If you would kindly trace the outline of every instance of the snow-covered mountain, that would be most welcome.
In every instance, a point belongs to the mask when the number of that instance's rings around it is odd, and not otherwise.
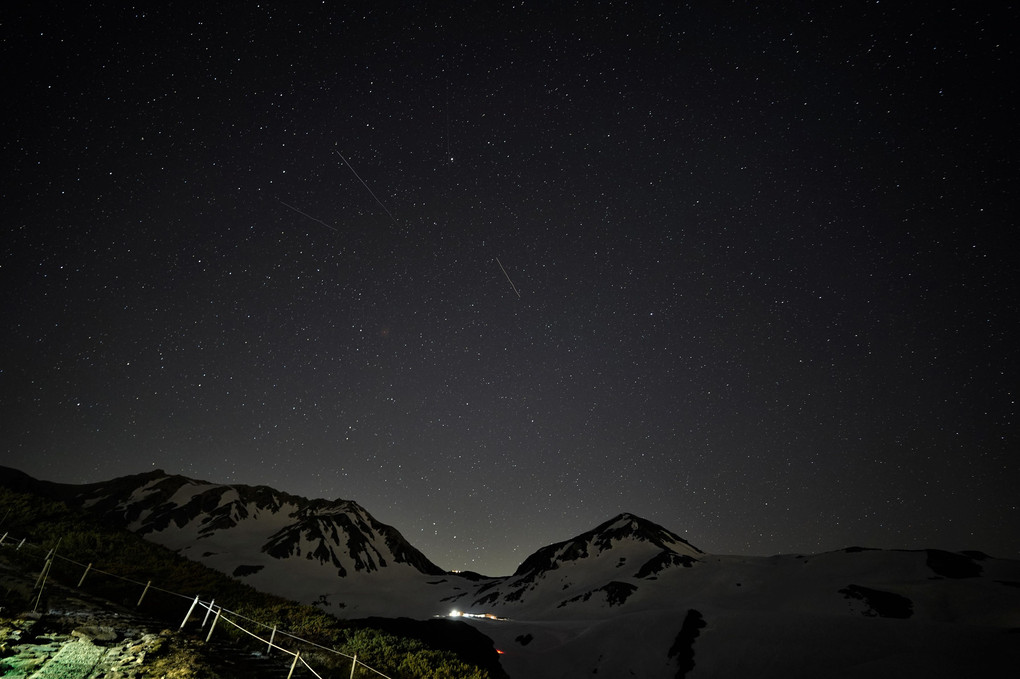
[[[469,605],[497,610],[508,615],[525,608],[532,615],[549,612],[548,607],[562,608],[595,602],[610,607],[622,605],[638,589],[641,582],[656,579],[664,570],[690,567],[705,554],[685,540],[662,527],[626,512],[573,539],[542,548],[526,559],[511,577],[482,584]]]
[[[726,556],[707,554],[669,530],[631,514],[621,514],[585,533],[534,552],[510,577],[494,578],[443,572],[390,527],[380,523],[353,501],[307,500],[267,488],[215,484],[154,472],[86,486],[73,486],[36,481],[16,471],[0,468],[0,483],[57,498],[89,510],[256,587],[302,601],[318,603],[342,617],[387,616],[428,617],[453,611],[497,642],[505,669],[513,678],[605,677],[880,677],[924,674],[933,677],[990,676],[1020,659],[1020,562],[968,551],[848,549],[814,555]]]
[[[416,592],[429,589],[426,583],[446,574],[392,527],[378,521],[362,507],[351,500],[306,499],[263,486],[217,484],[155,471],[88,485],[59,484],[31,479],[19,472],[0,468],[0,474],[19,488],[61,500],[99,516],[105,522],[125,528],[186,557],[233,576],[257,588],[307,603],[314,602],[340,615],[355,616],[388,615],[406,590]],[[406,615],[429,616],[438,612],[437,598],[430,591],[419,606],[418,597],[408,596]],[[456,583],[451,583],[443,593],[455,592]]]
[[[426,575],[436,575],[444,572],[405,540],[394,528],[376,521],[364,508],[349,500],[310,500],[280,492],[266,486],[221,485],[155,472],[117,480],[114,488],[101,484],[86,487],[72,498],[74,502],[108,520],[116,519],[132,531],[198,560],[207,560],[214,556],[238,558],[250,555],[256,545],[260,554],[280,560],[302,557],[335,570],[334,576],[373,572],[392,566],[406,566]],[[236,567],[253,573],[261,564],[238,563]]]

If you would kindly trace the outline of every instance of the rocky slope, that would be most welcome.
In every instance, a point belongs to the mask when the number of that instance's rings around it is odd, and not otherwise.
[[[46,604],[39,613],[30,613],[9,605],[0,609],[0,675],[8,679],[212,679],[244,676],[253,679],[279,679],[286,676],[289,666],[282,655],[265,657],[228,641],[222,635],[206,643],[200,629],[182,632],[162,621],[140,615],[136,611],[50,580],[46,586]],[[20,598],[12,593],[33,591],[33,577],[0,559],[0,586],[6,594],[4,602]]]

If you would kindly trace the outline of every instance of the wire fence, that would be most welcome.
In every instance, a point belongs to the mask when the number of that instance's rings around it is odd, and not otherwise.
[[[310,666],[299,650],[290,650],[276,643],[277,637],[286,637],[296,644],[303,644],[351,661],[350,679],[354,678],[359,668],[385,679],[393,679],[387,675],[359,661],[356,655],[349,655],[337,650],[300,637],[234,611],[215,604],[215,597],[208,602],[202,600],[200,595],[190,596],[154,585],[152,580],[142,582],[97,568],[91,562],[86,564],[59,554],[60,541],[50,549],[28,542],[27,538],[11,538],[8,532],[0,536],[0,547],[20,552],[24,548],[46,553],[43,566],[32,589],[34,596],[33,611],[37,612],[54,562],[58,560],[84,569],[76,587],[81,590],[86,579],[90,574],[99,574],[143,588],[135,606],[139,608],[149,592],[153,591],[192,602],[179,627],[183,631],[197,608],[206,609],[200,628],[204,630],[211,616],[212,618],[205,640],[209,641],[218,622],[222,621],[265,645],[267,654],[274,649],[294,657],[287,677],[293,676],[299,663],[318,679],[325,679]],[[243,621],[256,629],[260,628],[269,632],[268,640],[239,622]]]

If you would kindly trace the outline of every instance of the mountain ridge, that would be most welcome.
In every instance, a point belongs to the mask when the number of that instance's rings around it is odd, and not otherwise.
[[[169,473],[161,469],[120,476],[105,482],[78,484],[43,481],[13,468],[0,466],[0,475],[9,487],[22,488],[87,510],[112,524],[121,525],[143,536],[164,532],[173,527],[182,528],[202,515],[196,538],[209,538],[218,531],[234,528],[242,521],[263,512],[277,512],[292,504],[294,522],[271,534],[261,550],[273,557],[307,556],[308,550],[298,547],[304,541],[319,541],[318,547],[311,550],[313,558],[332,562],[344,577],[347,569],[324,544],[330,540],[339,543],[341,534],[347,535],[355,571],[374,571],[390,562],[380,553],[374,559],[356,533],[380,534],[393,554],[393,562],[410,564],[425,575],[449,575],[403,538],[396,528],[379,522],[355,500],[343,499],[306,498],[264,485],[224,484]],[[688,564],[704,552],[664,527],[629,512],[622,512],[592,529],[567,540],[541,548],[522,561],[510,577],[518,577],[587,555],[590,549],[599,552],[612,548],[612,541],[627,538],[653,544],[662,551],[660,565],[649,564],[650,569]],[[485,580],[503,577],[464,572],[464,576]],[[335,525],[321,525],[321,518],[336,517]],[[552,557],[556,550],[567,552]],[[669,545],[683,546],[679,551]]]
[[[626,512],[574,537],[536,550],[508,577],[426,571],[398,560],[368,512],[352,501],[303,500],[266,487],[228,486],[150,472],[106,484],[89,484],[85,493],[56,484],[46,486],[52,494],[70,494],[78,506],[141,531],[150,539],[259,589],[317,606],[342,617],[462,617],[506,651],[501,661],[511,677],[566,677],[595,673],[608,676],[674,677],[680,664],[706,676],[892,676],[903,671],[968,674],[994,668],[999,661],[1020,662],[1014,636],[1020,625],[1020,561],[994,558],[978,551],[890,550],[853,547],[815,554],[780,554],[767,557],[710,555],[666,528]],[[5,480],[31,486],[31,477],[18,473]]]
[[[354,500],[310,499],[280,491],[265,485],[218,484],[156,470],[116,478],[107,483],[65,484],[37,480],[17,470],[0,467],[0,475],[13,481],[9,486],[29,490],[86,510],[111,524],[120,526],[176,549],[185,548],[180,533],[198,540],[210,540],[245,523],[255,522],[267,515],[280,518],[270,534],[261,536],[260,552],[276,558],[303,557],[331,564],[341,578],[350,572],[376,571],[392,564],[407,565],[426,575],[440,575],[446,572],[432,562],[391,526],[378,521]]]

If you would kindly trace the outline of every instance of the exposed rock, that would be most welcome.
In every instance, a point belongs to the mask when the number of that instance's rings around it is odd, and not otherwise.
[[[850,583],[846,588],[840,589],[839,593],[849,600],[857,600],[863,602],[866,607],[862,612],[863,615],[870,617],[898,618],[903,619],[911,617],[913,613],[913,603],[909,598],[892,592],[878,590]]]

